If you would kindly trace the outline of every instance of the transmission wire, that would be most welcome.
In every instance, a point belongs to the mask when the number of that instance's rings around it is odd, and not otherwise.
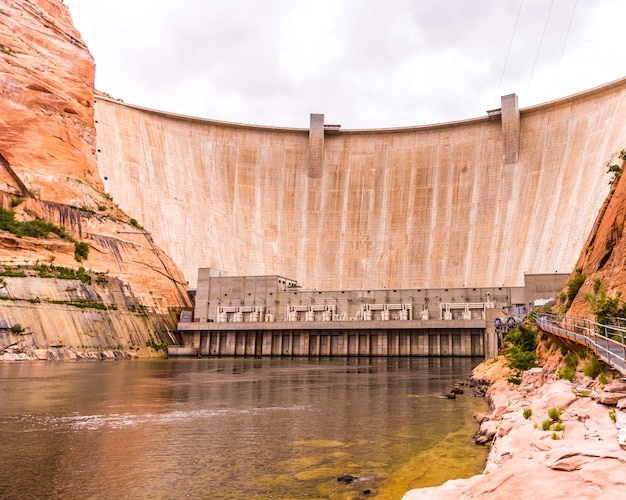
[[[505,59],[505,60],[501,75],[494,100],[494,106],[498,105],[497,104],[498,98],[500,95],[501,86],[507,65],[513,43],[515,36],[522,9],[525,0],[521,0],[514,27],[512,35],[510,42]]]
[[[542,46],[547,27],[552,9],[555,0],[551,0],[550,8],[549,8],[542,34],[533,65],[529,78],[527,88],[525,93],[525,97],[528,98],[528,94],[531,83],[534,73],[539,54]]]
[[[554,86],[560,67],[560,66],[564,53],[570,31],[573,21],[574,16],[577,6],[578,0],[574,0],[574,7],[572,11],[566,33],[557,65],[553,78],[549,93],[547,98],[551,99]]]

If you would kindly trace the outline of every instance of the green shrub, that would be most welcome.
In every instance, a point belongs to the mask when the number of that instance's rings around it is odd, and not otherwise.
[[[0,271],[0,276],[7,277],[26,277],[26,275],[23,271],[11,268],[5,268],[4,270]]]
[[[558,378],[564,380],[573,381],[576,371],[577,370],[573,367],[567,365],[560,368],[557,373]]]
[[[546,431],[550,430],[551,425],[552,427],[553,421],[551,420],[544,420],[542,423],[542,428],[545,432]]]
[[[560,311],[563,313],[567,312],[577,295],[580,289],[584,283],[586,279],[586,275],[582,273],[582,268],[577,268],[574,275],[566,284],[566,291],[561,293],[559,297],[562,303]]]
[[[510,384],[515,385],[520,385],[522,380],[520,376],[516,375],[512,375],[508,377],[507,376],[507,380]]]
[[[11,333],[15,334],[19,334],[24,332],[25,330],[22,326],[21,324],[17,323],[13,325],[10,328]]]
[[[38,238],[47,238],[51,232],[63,238],[68,237],[65,233],[65,229],[54,224],[45,221],[37,218],[30,221],[23,223],[22,227],[23,235]]]
[[[87,259],[89,254],[89,246],[87,243],[83,242],[78,242],[78,241],[74,243],[75,245],[75,257],[76,261],[80,262],[83,260]]]
[[[506,354],[509,361],[509,365],[511,368],[523,371],[527,370],[536,366],[536,355],[534,352],[522,351],[516,347],[512,347]]]
[[[561,413],[561,412],[562,411],[557,408],[553,407],[548,410],[548,415],[551,420],[555,422],[559,421]]]
[[[560,435],[555,432],[553,432],[551,436],[551,439],[554,440],[559,440],[561,439]]]
[[[138,229],[142,230],[144,229],[143,226],[140,225],[136,219],[132,218],[130,220],[130,224]]]
[[[584,374],[589,377],[594,379],[598,377],[602,373],[606,372],[607,368],[605,364],[595,355],[591,355],[583,370]]]
[[[80,267],[77,271],[66,267],[41,264],[37,264],[32,267],[38,273],[38,277],[45,278],[53,278],[71,280],[79,280],[83,283],[90,283],[92,278],[90,274],[86,272],[85,267]]]
[[[149,338],[146,342],[146,347],[152,348],[154,350],[158,352],[161,351],[167,351],[168,345],[163,341],[155,341],[151,334]]]
[[[613,164],[611,165],[609,161],[606,166],[607,166],[607,173],[613,174],[611,180],[610,178],[609,185],[611,186],[620,178],[623,171],[623,167],[618,164]],[[621,150],[618,156],[622,161],[626,161],[626,150]]]
[[[560,422],[556,422],[553,427],[553,430],[559,432],[565,430],[565,426],[559,421]]]
[[[524,371],[536,366],[536,356],[535,351],[538,345],[537,334],[536,330],[523,325],[519,325],[508,332],[503,341],[511,345],[505,351],[505,355],[509,362],[509,366],[513,369]]]
[[[525,408],[523,411],[523,416],[525,419],[529,419],[532,415],[532,408]]]
[[[1,207],[0,208],[0,230],[8,231],[13,234],[18,235],[21,228],[21,223],[15,220],[15,212],[11,210],[7,210]]]
[[[98,284],[107,284],[108,282],[106,275],[103,273],[96,273],[96,278],[95,283]]]
[[[608,325],[612,324],[612,318],[617,317],[626,317],[626,303],[621,300],[622,292],[620,291],[616,292],[614,297],[609,296],[605,287],[601,286],[596,294],[585,294],[584,299],[589,305],[596,318],[597,323],[604,325]]]
[[[72,241],[72,238],[66,234],[65,229],[49,222],[36,218],[26,222],[22,222],[15,220],[15,212],[11,210],[6,210],[0,206],[0,230],[5,230],[19,237],[28,236],[36,238],[47,238],[51,232],[63,238]]]
[[[598,277],[594,279],[593,286],[593,291],[594,295],[597,295],[601,288],[603,279],[599,277]]]
[[[515,346],[519,347],[523,351],[535,351],[538,345],[537,336],[537,331],[523,325],[519,325],[509,331],[504,338],[504,342],[509,342]]]
[[[610,407],[609,410],[609,415],[610,419],[614,422],[616,422],[617,418],[616,413],[616,408],[614,407]]]
[[[68,305],[80,308],[89,308],[102,310],[115,309],[117,308],[113,305],[108,307],[104,304],[100,302],[96,302],[85,299],[79,299],[74,301],[60,300],[56,300],[50,301],[54,304]]]
[[[88,207],[83,206],[79,207],[79,210],[90,216],[96,213],[93,209],[92,209]]]
[[[14,208],[18,206],[22,203],[23,203],[24,199],[20,197],[16,197],[18,198],[12,198],[11,201],[11,207]]]

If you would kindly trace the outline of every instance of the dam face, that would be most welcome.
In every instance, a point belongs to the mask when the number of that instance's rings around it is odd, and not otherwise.
[[[608,191],[607,161],[615,162],[619,151],[626,146],[626,78],[593,90],[519,111],[516,96],[503,96],[501,110],[494,110],[484,118],[444,124],[401,129],[347,130],[323,124],[323,115],[311,115],[311,129],[289,129],[224,123],[168,114],[100,98],[96,100],[98,164],[106,190],[126,213],[140,222],[184,271],[191,288],[195,288],[198,267],[226,270],[229,275],[291,275],[307,288],[330,289],[481,287],[523,285],[525,273],[571,272]]]

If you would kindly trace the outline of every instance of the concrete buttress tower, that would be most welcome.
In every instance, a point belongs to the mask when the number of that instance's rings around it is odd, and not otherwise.
[[[317,178],[321,177],[323,168],[324,156],[324,114],[310,114],[310,120],[309,143],[309,164],[308,173],[309,177]]]
[[[503,159],[505,165],[516,164],[519,158],[520,134],[520,114],[518,104],[518,98],[516,94],[510,94],[501,97],[501,114],[503,137]]]

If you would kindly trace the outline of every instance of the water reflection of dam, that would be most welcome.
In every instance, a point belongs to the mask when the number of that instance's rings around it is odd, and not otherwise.
[[[194,310],[182,314],[178,329],[182,339],[181,345],[170,348],[170,355],[235,356],[494,356],[498,346],[498,332],[494,325],[506,322],[511,316],[524,311],[538,299],[545,300],[556,297],[564,285],[567,274],[525,275],[525,287],[501,287],[422,289],[337,290],[333,291],[305,290],[299,287],[296,281],[279,276],[255,276],[229,277],[210,269],[199,269]]]
[[[175,259],[194,289],[198,267],[225,269],[231,276],[282,274],[295,277],[307,287],[323,290],[522,286],[525,273],[571,272],[609,189],[606,167],[626,145],[626,78],[599,88],[521,110],[515,95],[503,96],[501,108],[486,113],[484,117],[453,123],[393,129],[349,130],[325,124],[322,115],[311,115],[309,128],[293,129],[224,123],[147,110],[103,98],[96,99],[98,166],[107,192],[127,212],[150,231],[156,243]]]

